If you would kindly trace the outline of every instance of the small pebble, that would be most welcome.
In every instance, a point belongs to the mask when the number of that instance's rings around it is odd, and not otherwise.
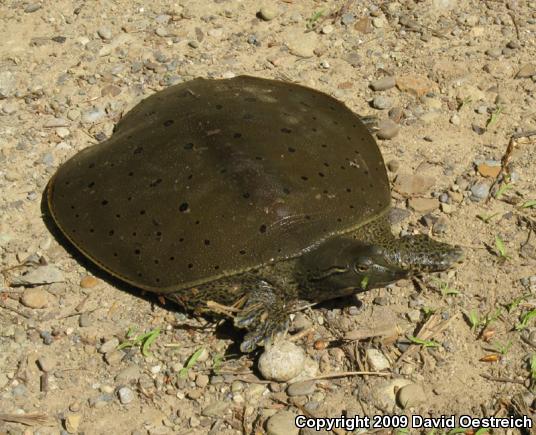
[[[135,398],[135,394],[130,388],[126,387],[123,387],[118,390],[118,395],[121,403],[123,404],[127,404],[131,403],[134,399]]]
[[[229,408],[230,404],[225,401],[215,401],[210,404],[201,410],[201,415],[207,417],[220,418],[224,416]]]
[[[374,81],[370,83],[370,87],[375,91],[382,91],[387,90],[394,87],[396,84],[396,80],[394,76],[387,76],[380,79]]]
[[[44,357],[40,357],[37,361],[38,364],[40,369],[44,372],[49,372],[53,370],[55,368],[56,364],[55,360],[49,357],[43,356]]]
[[[83,288],[92,288],[98,285],[100,281],[96,278],[94,276],[86,275],[80,281],[80,287]]]
[[[486,53],[489,57],[493,58],[497,58],[501,56],[502,52],[503,51],[499,48],[493,48],[486,50],[485,54]]]
[[[334,28],[331,24],[330,24],[323,26],[321,30],[323,34],[329,34],[333,32]]]
[[[450,123],[457,126],[460,125],[461,121],[460,116],[456,113],[452,115],[450,119]]]
[[[115,381],[120,384],[126,384],[137,381],[140,377],[140,371],[139,367],[135,365],[131,365],[121,370],[115,377]]]
[[[356,20],[356,18],[354,14],[352,13],[346,13],[342,15],[341,19],[341,23],[344,25],[348,25],[353,24]]]
[[[42,4],[38,3],[33,3],[28,5],[27,5],[24,10],[25,13],[32,13],[37,11],[42,8]]]
[[[289,411],[279,411],[268,419],[266,426],[267,435],[299,435],[299,428],[296,426],[295,421],[297,415]]]
[[[391,98],[381,95],[375,96],[372,102],[372,106],[377,109],[383,110],[388,109],[393,106],[393,102]]]
[[[91,326],[91,318],[89,313],[85,312],[86,313],[82,313],[79,318],[79,326],[82,327],[87,327]]]
[[[279,11],[277,7],[269,5],[266,5],[261,8],[259,12],[259,16],[264,20],[266,21],[270,21],[277,17],[279,15]]]
[[[404,409],[411,408],[424,403],[427,401],[426,394],[422,386],[418,384],[410,384],[400,388],[397,394],[397,401],[400,406]]]
[[[100,121],[104,118],[106,114],[103,110],[96,107],[94,107],[89,110],[84,112],[81,117],[81,121],[86,124],[90,124],[99,122]]]
[[[161,26],[158,26],[155,30],[155,34],[158,36],[162,37],[166,37],[168,34],[168,32],[166,28]]]
[[[471,195],[470,197],[472,201],[478,202],[486,198],[489,194],[490,186],[488,183],[482,182],[476,182],[471,188]]]
[[[310,381],[296,382],[291,384],[287,389],[287,394],[290,396],[303,396],[311,394],[315,391],[316,384],[314,380],[308,380]]]
[[[97,32],[100,38],[101,38],[104,40],[108,40],[112,39],[112,32],[110,28],[106,27],[102,27],[98,29]]]
[[[372,370],[376,371],[380,371],[385,370],[390,368],[390,363],[388,359],[384,355],[381,351],[373,348],[369,348],[366,352],[366,358]]]
[[[99,351],[100,353],[105,354],[114,350],[119,346],[119,340],[116,336],[106,341],[100,346]]]
[[[50,345],[52,344],[54,340],[52,334],[48,331],[41,331],[40,336],[43,340],[43,343],[46,345]]]
[[[65,421],[65,429],[66,429],[68,433],[73,434],[77,433],[81,422],[81,415],[79,414],[70,414],[66,416]]]
[[[391,139],[397,136],[400,130],[400,126],[391,119],[384,119],[378,123],[378,130],[376,133],[377,139],[387,140]]]
[[[260,372],[265,379],[273,380],[281,382],[285,382],[295,377],[302,372],[306,358],[304,350],[300,347],[289,341],[280,341],[268,347],[267,347],[259,359],[258,366]]]
[[[40,309],[45,308],[48,304],[47,292],[39,288],[32,288],[24,290],[24,291],[21,297],[21,303],[27,307],[35,309]]]

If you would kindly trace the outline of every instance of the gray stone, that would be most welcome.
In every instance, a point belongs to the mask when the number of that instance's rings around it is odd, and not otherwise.
[[[390,363],[388,359],[384,356],[382,352],[378,350],[373,348],[369,348],[366,352],[366,358],[369,365],[372,369],[376,371],[380,371],[385,370],[390,368]]]
[[[356,18],[354,14],[352,13],[346,13],[342,15],[341,19],[341,23],[344,25],[348,25],[353,24],[356,20]]]
[[[27,5],[24,10],[25,13],[32,13],[37,11],[41,9],[42,8],[42,4],[38,3],[32,3],[28,5]]]
[[[202,409],[201,415],[207,417],[213,417],[215,418],[224,416],[229,408],[230,404],[225,401],[216,401],[209,404],[209,405]]]
[[[382,91],[387,90],[393,88],[396,84],[396,80],[394,76],[387,76],[380,79],[374,81],[370,83],[370,87],[375,91]]]
[[[396,398],[399,405],[404,409],[411,408],[424,403],[427,401],[426,394],[422,386],[418,384],[410,384],[402,387],[398,392]]]
[[[103,26],[97,30],[97,32],[100,38],[104,40],[111,40],[113,36],[111,29],[109,27]]]
[[[433,186],[435,182],[435,178],[429,176],[416,174],[399,173],[396,179],[394,185],[395,190],[400,193],[405,195],[409,195],[422,194],[426,192]]]
[[[285,38],[285,42],[291,54],[300,57],[305,58],[314,57],[314,51],[317,46],[318,42],[318,35],[314,32],[305,33],[300,30],[292,30],[287,33]]]
[[[299,435],[299,430],[295,423],[295,419],[297,415],[291,412],[287,411],[280,411],[269,418],[267,422],[266,427],[267,435]]]
[[[486,198],[489,194],[490,189],[490,185],[486,182],[476,182],[471,188],[471,194],[470,198],[474,201],[476,202],[481,201],[481,200]]]
[[[101,109],[96,107],[94,107],[82,113],[81,121],[86,124],[90,124],[99,122],[100,121],[104,118],[106,114],[105,114],[104,110]]]
[[[0,99],[11,97],[15,93],[16,79],[13,73],[9,71],[2,71],[0,74]]]
[[[132,402],[135,398],[135,394],[132,389],[131,389],[127,387],[123,387],[118,390],[118,394],[120,402],[123,404],[128,404]]]
[[[384,119],[378,123],[376,135],[378,139],[389,140],[397,136],[400,130],[400,126],[397,123],[390,119]]]
[[[373,98],[372,104],[374,108],[382,110],[388,109],[392,107],[393,103],[392,99],[386,96],[380,95],[377,96]]]
[[[112,337],[112,338],[106,341],[100,346],[99,351],[100,353],[104,354],[110,352],[114,350],[118,347],[119,343],[119,341],[117,337]]]
[[[501,56],[502,52],[503,51],[499,48],[491,48],[485,51],[486,55],[487,55],[492,58],[497,58]]]
[[[140,371],[139,367],[135,365],[130,366],[125,368],[118,373],[115,378],[115,381],[120,384],[127,384],[132,382],[136,382],[140,377]]]
[[[50,265],[40,266],[26,274],[22,276],[12,279],[11,284],[24,286],[25,285],[41,285],[54,283],[59,282],[64,282],[64,276],[62,272],[54,266]]]
[[[263,20],[268,21],[272,20],[278,16],[280,12],[279,13],[279,9],[275,6],[271,5],[266,5],[260,8],[259,15]]]
[[[31,288],[25,290],[22,295],[20,300],[23,305],[30,308],[36,309],[40,309],[45,308],[48,304],[47,292],[41,289],[37,288]]]
[[[308,380],[310,381],[297,382],[290,385],[287,390],[287,394],[290,396],[301,396],[308,395],[314,393],[316,386],[315,380]]]
[[[304,368],[306,358],[304,350],[300,347],[289,341],[279,341],[267,347],[259,359],[258,366],[260,372],[265,379],[274,380],[281,382],[285,382],[297,376]]]
[[[48,372],[52,371],[55,367],[56,366],[56,362],[55,360],[51,358],[46,356],[43,356],[39,358],[37,362],[40,368],[43,372]]]

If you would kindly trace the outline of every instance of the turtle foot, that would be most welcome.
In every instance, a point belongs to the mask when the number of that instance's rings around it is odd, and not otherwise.
[[[251,291],[245,304],[234,318],[234,325],[239,328],[247,329],[248,331],[240,347],[241,351],[245,353],[251,352],[260,346],[264,346],[270,342],[275,336],[286,331],[288,327],[288,316],[289,312],[287,299],[266,281],[261,281],[257,287]]]

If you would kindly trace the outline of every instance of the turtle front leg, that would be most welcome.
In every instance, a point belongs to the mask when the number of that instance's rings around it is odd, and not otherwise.
[[[180,290],[164,295],[169,299],[198,314],[204,313],[232,317],[235,327],[248,330],[240,348],[243,353],[252,352],[257,347],[267,344],[277,334],[285,331],[288,326],[288,319],[293,303],[297,298],[297,293],[292,287],[274,279],[266,280],[255,274],[247,273],[246,274],[225,278],[193,288]]]
[[[286,331],[288,327],[289,316],[295,298],[292,297],[293,292],[283,288],[277,287],[265,280],[257,278],[256,283],[250,283],[245,303],[240,310],[234,317],[234,325],[239,328],[244,328],[248,331],[240,347],[241,351],[245,353],[252,352],[258,346],[264,346],[270,342],[278,334]]]

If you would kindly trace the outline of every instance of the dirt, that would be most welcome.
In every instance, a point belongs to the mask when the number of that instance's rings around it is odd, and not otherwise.
[[[297,414],[319,417],[397,415],[500,417],[533,414],[536,358],[536,329],[530,315],[536,308],[536,246],[530,229],[536,227],[536,136],[529,136],[536,128],[536,1],[475,1],[433,0],[328,2],[307,0],[266,1],[232,0],[167,2],[89,1],[31,2],[11,0],[0,3],[0,255],[4,279],[0,300],[0,434],[115,433],[120,434],[285,433],[285,424]],[[360,295],[361,306],[352,298],[298,312],[288,335],[319,365],[319,377],[339,372],[376,371],[366,349],[377,348],[388,361],[387,376],[350,374],[317,381],[297,394],[287,394],[287,383],[263,381],[256,367],[259,354],[243,355],[238,350],[240,335],[227,324],[192,317],[176,307],[117,282],[66,248],[47,226],[40,198],[55,168],[78,151],[110,136],[119,118],[143,98],[166,87],[197,77],[224,78],[242,74],[286,80],[317,88],[345,102],[356,113],[392,120],[389,140],[378,140],[393,183],[400,173],[405,188],[392,190],[396,233],[431,233],[435,238],[464,246],[466,261],[449,272],[425,277],[421,284],[407,281]],[[513,135],[518,135],[492,193],[485,199]],[[396,388],[405,384],[421,386],[405,390],[410,402],[395,398]],[[387,76],[386,90],[373,90],[370,84]],[[40,271],[46,263],[48,273],[16,281],[26,273]],[[500,429],[492,433],[524,433],[528,430]]]

